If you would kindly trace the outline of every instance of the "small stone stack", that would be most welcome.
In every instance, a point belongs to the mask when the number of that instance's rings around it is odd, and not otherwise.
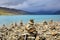
[[[41,24],[37,23],[36,24],[32,18],[29,22],[29,23],[24,25],[22,21],[21,21],[19,26],[16,22],[15,25],[13,23],[10,27],[8,26],[7,28],[5,24],[3,24],[3,25],[0,29],[0,40],[60,40],[60,23],[58,21],[57,23],[52,20],[50,20],[50,22],[45,21]]]

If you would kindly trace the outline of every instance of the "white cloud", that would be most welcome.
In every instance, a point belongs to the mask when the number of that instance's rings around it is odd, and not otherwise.
[[[44,10],[60,10],[60,0],[27,0],[22,3],[19,3],[15,5],[10,4],[12,5],[0,5],[3,7],[13,8],[17,9],[21,9],[29,11],[33,11]],[[13,1],[14,1],[15,0],[13,0]],[[11,2],[11,1],[10,0],[10,2]],[[17,3],[17,2],[16,1],[16,3]]]

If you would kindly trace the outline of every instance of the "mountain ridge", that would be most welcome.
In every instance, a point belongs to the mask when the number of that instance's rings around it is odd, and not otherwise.
[[[58,11],[42,11],[34,12],[36,16],[37,15],[60,15],[60,10]]]
[[[0,7],[0,15],[2,15],[7,14],[5,15],[9,14],[18,15],[24,15],[29,13],[31,13],[26,11],[14,9],[10,8]]]
[[[60,10],[56,11],[42,11],[34,12],[30,12],[22,10],[14,9],[10,8],[0,7],[0,15],[60,15]]]

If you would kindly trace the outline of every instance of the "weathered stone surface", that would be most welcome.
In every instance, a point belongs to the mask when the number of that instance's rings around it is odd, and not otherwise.
[[[28,40],[60,40],[60,23],[57,22],[57,23],[56,22],[50,21],[50,23],[49,22],[44,22],[41,24],[40,23],[35,23],[30,20],[32,25],[33,24],[33,26],[31,26],[32,27],[34,26],[35,27],[35,30],[34,31],[32,31],[34,28],[30,30],[33,32],[33,34],[31,34],[28,32],[28,30],[26,30],[26,26],[27,26],[27,24],[24,25],[23,24],[22,22],[20,23],[21,25],[19,25],[16,22],[15,25],[12,24],[11,26],[7,27],[4,24],[3,27],[0,28],[0,40],[26,40],[26,37],[28,38]],[[35,37],[36,34],[38,35]],[[29,23],[30,24],[30,22]],[[44,24],[43,24],[44,23]],[[45,23],[46,23],[46,24]],[[29,27],[28,28],[29,28]],[[27,36],[28,36],[28,37]]]

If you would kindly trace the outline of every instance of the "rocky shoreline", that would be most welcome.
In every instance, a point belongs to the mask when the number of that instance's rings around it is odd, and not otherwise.
[[[39,37],[37,37],[37,39],[34,40],[60,40],[60,22],[54,22],[54,21],[50,20],[50,22],[47,22],[45,21],[43,23],[34,23],[37,32]],[[3,24],[3,27],[0,27],[0,40],[23,40],[23,39],[21,39],[21,36],[27,34],[28,33],[25,27],[27,26],[28,24],[24,24],[23,22],[20,22],[20,25],[17,25],[17,23],[14,24],[11,24],[11,26],[10,27],[7,27]],[[39,38],[39,39],[38,39]]]

